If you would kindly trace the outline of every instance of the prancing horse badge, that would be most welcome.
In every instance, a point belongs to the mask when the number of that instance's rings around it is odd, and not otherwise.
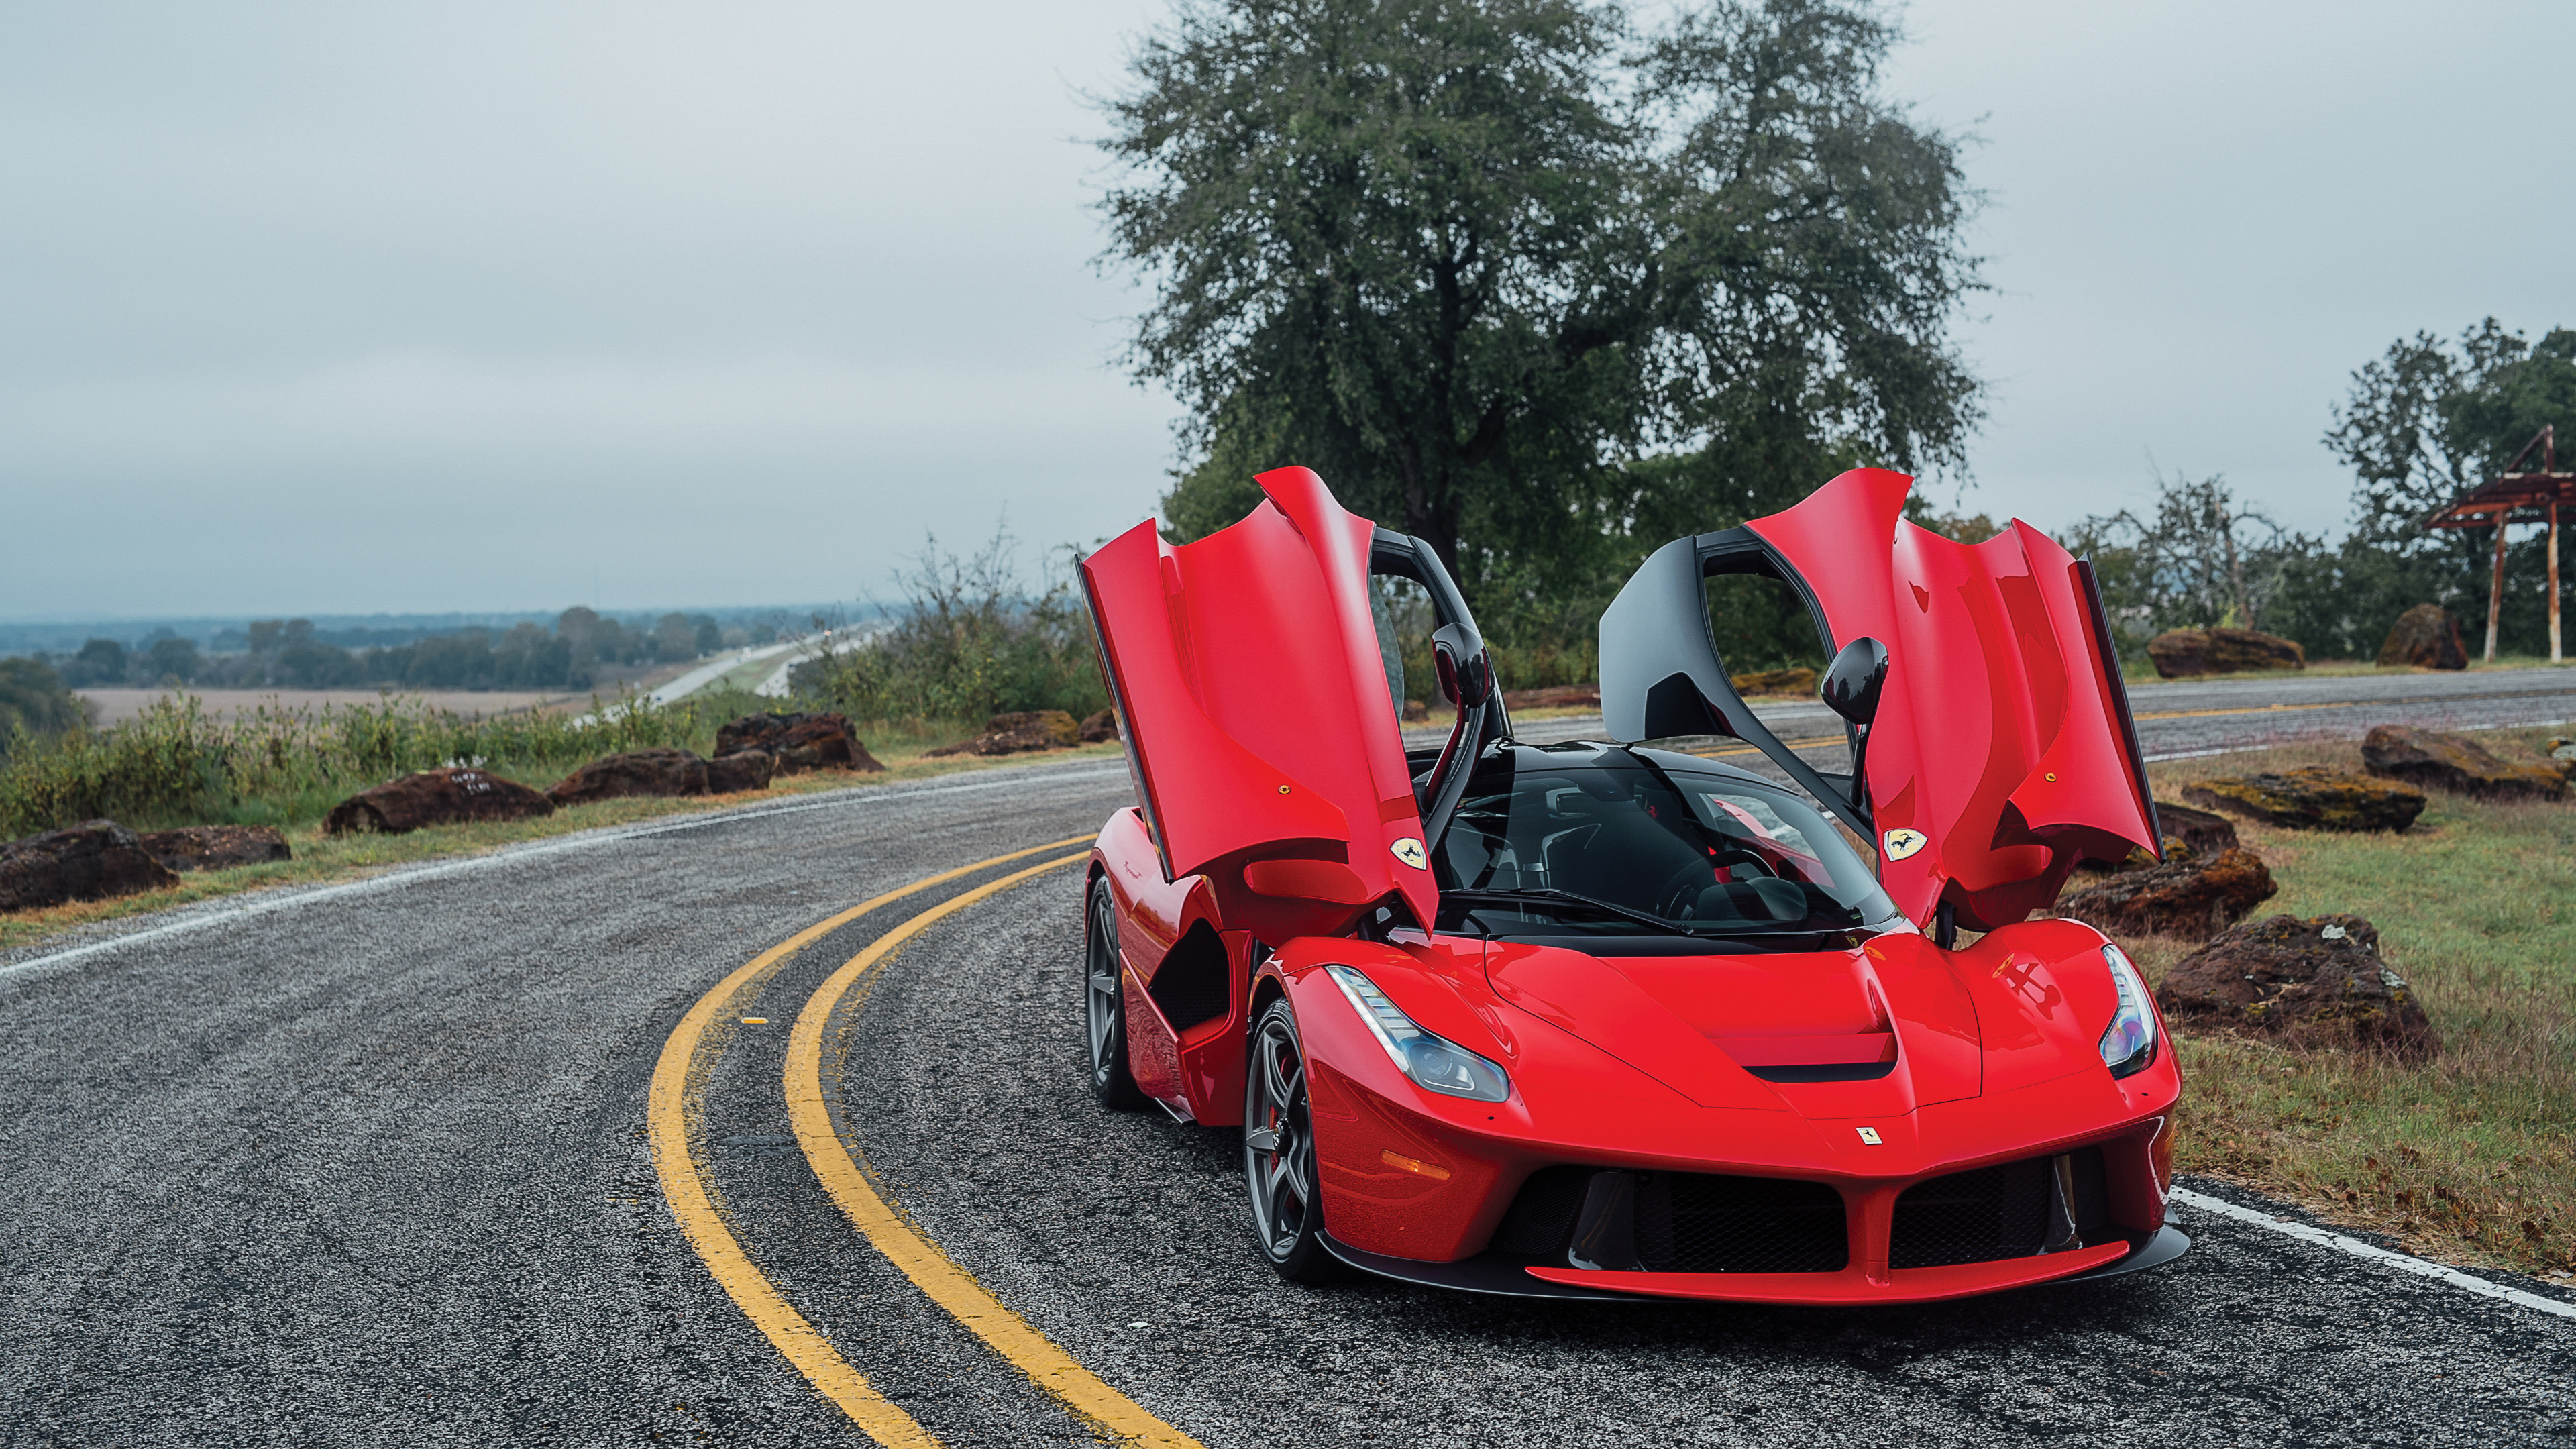
[[[1882,1139],[1876,1128],[1867,1126],[1859,1126],[1856,1130],[1860,1138],[1865,1145],[1883,1145]]]
[[[1922,832],[1908,828],[1890,829],[1884,836],[1885,856],[1891,860],[1903,860],[1918,852],[1928,842],[1928,837]]]
[[[1415,837],[1404,837],[1394,842],[1390,847],[1391,853],[1402,863],[1418,870],[1427,868],[1427,855],[1423,842]]]

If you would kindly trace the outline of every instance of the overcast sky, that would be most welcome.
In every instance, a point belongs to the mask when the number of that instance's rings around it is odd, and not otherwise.
[[[1048,544],[1106,536],[1148,513],[1173,462],[1168,398],[1130,385],[1113,361],[1138,295],[1095,274],[1098,123],[1078,94],[1117,88],[1128,40],[1163,16],[1160,0],[953,4],[117,5],[0,7],[0,618],[741,605],[879,595],[926,534],[971,546],[1006,516],[1031,566]],[[2417,328],[2451,333],[2488,313],[2530,333],[2576,322],[2566,100],[2547,78],[2576,44],[2576,5],[2172,4],[2120,7],[1921,0],[1888,83],[1931,121],[1982,137],[1965,164],[1992,200],[1973,235],[1995,285],[1958,336],[1994,393],[1965,506],[2049,525],[2146,498],[2150,467],[2226,475],[2294,527],[2338,527],[2349,484],[2317,442],[2350,371]]]

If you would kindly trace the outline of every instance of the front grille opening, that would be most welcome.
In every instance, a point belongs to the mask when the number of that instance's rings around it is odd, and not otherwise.
[[[2008,1260],[2038,1255],[2048,1236],[2052,1203],[2053,1157],[2039,1157],[1931,1179],[1905,1189],[1896,1202],[1890,1245],[1890,1266],[1896,1270]],[[2075,1191],[2070,1206],[2080,1242],[2103,1242],[2111,1235],[2101,1149],[2092,1146],[2071,1153]]]
[[[1634,1261],[1599,1264],[1661,1272],[1722,1273],[1840,1272],[1849,1262],[1844,1200],[1832,1187],[1812,1181],[1669,1172],[1629,1173],[1583,1166],[1553,1166],[1532,1174],[1517,1194],[1491,1242],[1494,1251],[1564,1263],[1594,1179],[1604,1173],[1628,1179],[1623,1196],[1633,1217],[1626,1234],[1612,1233],[1607,1240],[1626,1243]]]

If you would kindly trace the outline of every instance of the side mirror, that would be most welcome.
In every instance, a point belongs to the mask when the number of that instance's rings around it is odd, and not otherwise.
[[[1439,683],[1443,696],[1460,709],[1472,709],[1489,699],[1494,685],[1490,657],[1479,635],[1467,625],[1451,624],[1435,631],[1432,642]]]
[[[1867,727],[1874,719],[1891,658],[1885,646],[1875,638],[1862,637],[1843,647],[1829,665],[1820,687],[1821,700],[1838,715],[1853,723]]]

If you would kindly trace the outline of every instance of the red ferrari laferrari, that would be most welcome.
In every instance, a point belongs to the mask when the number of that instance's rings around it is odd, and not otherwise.
[[[1908,478],[1876,469],[1845,473],[1790,510],[1656,551],[1601,623],[1602,741],[1518,743],[1479,634],[1433,550],[1344,511],[1313,472],[1289,467],[1260,477],[1267,502],[1232,528],[1178,547],[1141,523],[1081,565],[1139,799],[1101,830],[1087,876],[1087,1019],[1094,1094],[1213,1127],[1238,1127],[1256,1242],[1283,1276],[1307,1282],[1351,1267],[1422,1284],[1509,1295],[1849,1304],[1935,1300],[2155,1266],[2189,1246],[2165,1221],[2178,1070],[2147,986],[2118,946],[2076,921],[2034,920],[2078,861],[2158,848],[2154,807],[2091,570],[2026,524],[1972,548],[1903,521]],[[1704,580],[1733,572],[1773,577],[1803,599],[1832,659],[1821,693],[1847,726],[1853,773],[1820,773],[1771,733],[1736,694],[1712,637]],[[1430,598],[1439,689],[1456,713],[1440,749],[1407,753],[1372,574],[1413,580]],[[1676,747],[1731,736],[1767,756],[1796,788]]]

